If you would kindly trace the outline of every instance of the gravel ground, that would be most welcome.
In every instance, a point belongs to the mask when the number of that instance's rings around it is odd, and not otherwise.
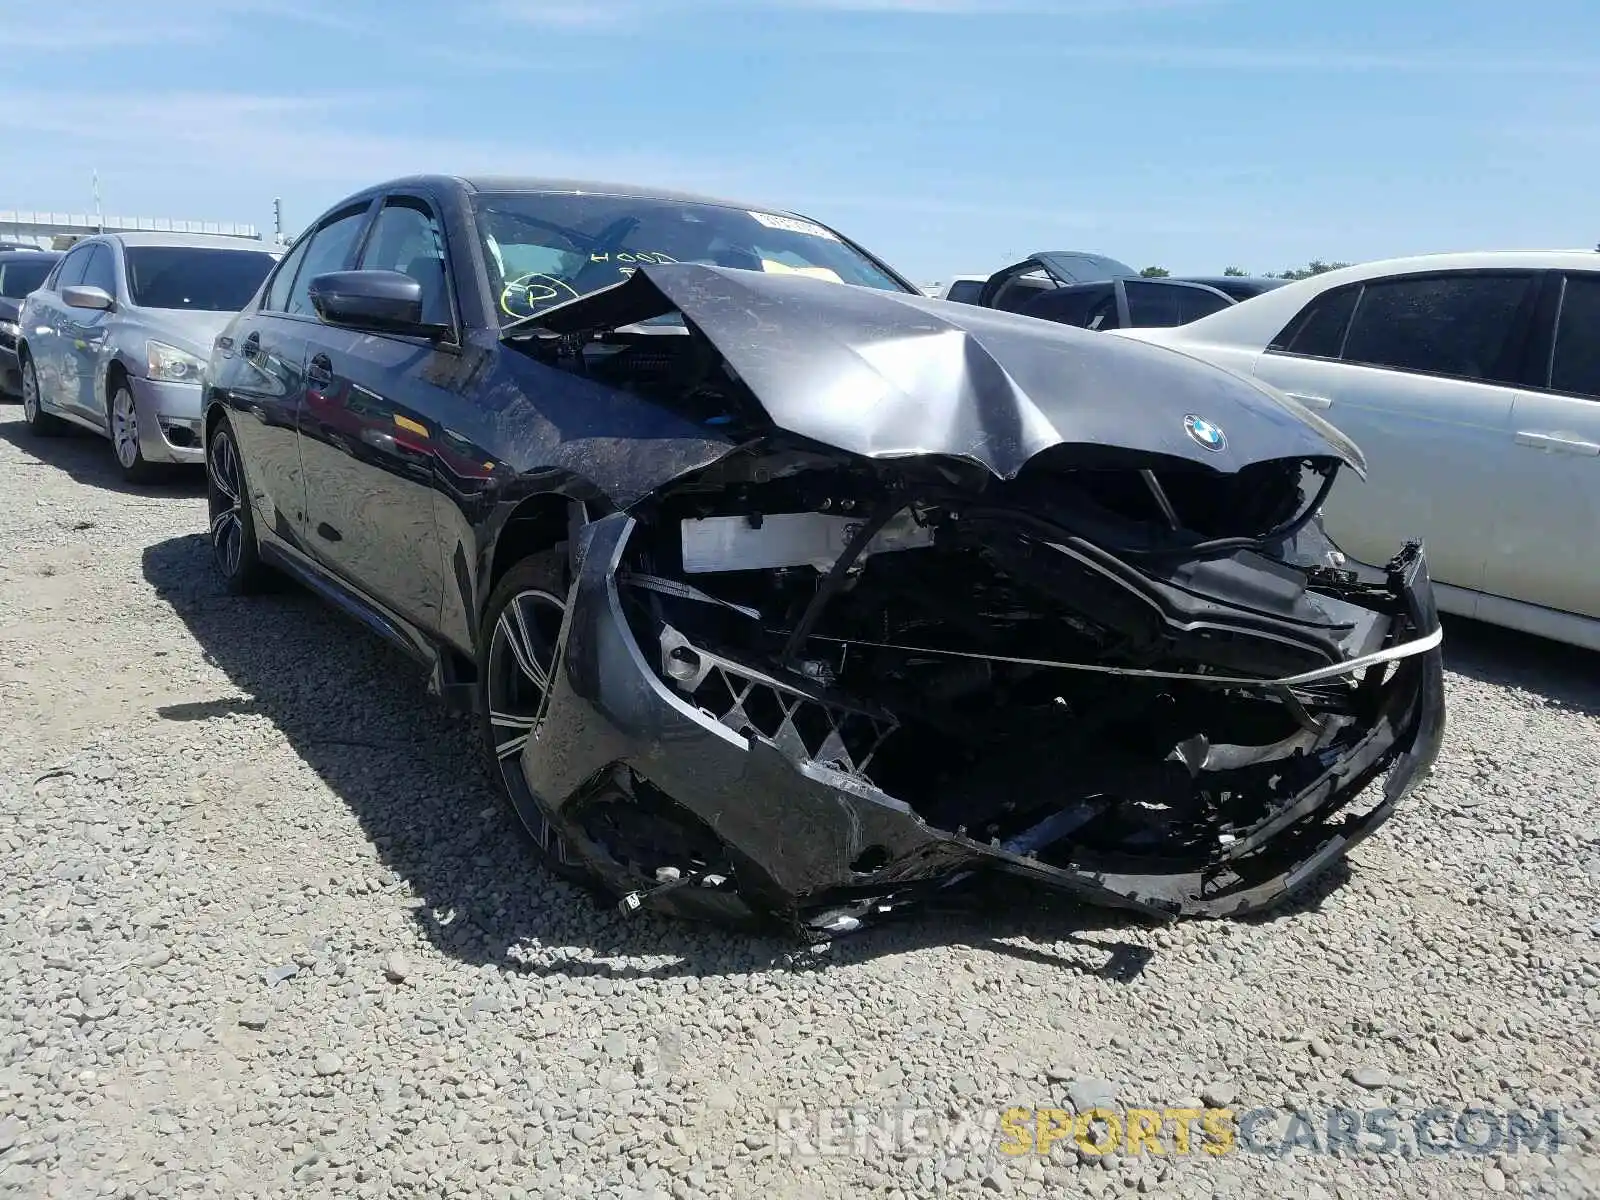
[[[402,658],[297,590],[255,602],[227,598],[208,572],[199,479],[134,491],[116,482],[105,442],[32,439],[9,404],[0,419],[0,1189],[21,1195],[693,1196],[972,1195],[1339,1196],[1600,1195],[1600,819],[1600,658],[1462,623],[1449,627],[1450,734],[1435,777],[1319,896],[1268,921],[1158,928],[1002,889],[954,912],[928,912],[797,960],[792,946],[615,914],[539,870],[494,800],[464,720],[442,716]],[[1493,1154],[1181,1152],[1097,1157],[1058,1143],[1048,1155],[984,1153],[977,1135],[985,1112],[1098,1104],[1297,1109],[1319,1130],[1330,1107],[1418,1109],[1560,1110],[1560,1144]],[[927,1111],[898,1142],[853,1144],[824,1122],[825,1106],[849,1106],[872,1122],[905,1108]],[[1294,1131],[1286,1115],[1264,1140]]]

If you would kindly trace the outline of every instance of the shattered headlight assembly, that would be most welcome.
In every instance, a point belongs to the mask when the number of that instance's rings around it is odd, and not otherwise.
[[[0,320],[0,337],[3,337],[14,343],[20,333],[20,327],[17,322],[5,320]]]
[[[200,358],[176,347],[150,339],[147,343],[147,376],[151,381],[182,383],[199,383],[206,364]]]

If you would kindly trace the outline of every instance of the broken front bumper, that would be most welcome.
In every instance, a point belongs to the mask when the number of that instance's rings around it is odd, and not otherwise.
[[[1437,645],[1394,661],[1375,707],[1379,715],[1315,781],[1201,871],[1144,860],[1129,864],[1055,855],[1057,866],[1034,857],[1042,842],[985,843],[928,825],[911,807],[861,778],[809,758],[793,741],[737,732],[666,685],[632,632],[619,591],[618,573],[634,520],[622,513],[586,527],[543,722],[521,764],[529,795],[513,796],[531,825],[546,819],[609,889],[679,915],[731,917],[766,911],[813,929],[850,928],[874,899],[906,900],[973,870],[997,868],[1102,904],[1133,908],[1157,917],[1233,915],[1260,909],[1295,891],[1380,825],[1433,762],[1443,730],[1442,662]],[[665,886],[639,880],[585,825],[593,804],[626,802],[640,785],[675,807],[724,846],[735,875]],[[1412,545],[1390,567],[1389,588],[1405,614],[1409,642],[1436,632],[1438,620],[1421,548]],[[1382,796],[1358,812],[1353,802],[1366,784],[1388,769]]]
[[[130,380],[137,416],[137,425],[143,457],[152,462],[202,464],[205,456],[202,432],[201,388],[194,384],[155,381],[137,377]]]

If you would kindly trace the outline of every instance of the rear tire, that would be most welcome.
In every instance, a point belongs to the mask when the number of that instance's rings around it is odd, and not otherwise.
[[[213,563],[228,591],[236,595],[247,595],[265,590],[271,581],[271,572],[261,560],[247,485],[244,464],[228,418],[225,413],[216,420],[207,444],[206,463],[208,510],[210,517],[209,538]]]
[[[592,888],[599,882],[591,870],[572,855],[565,841],[550,825],[521,771],[522,755],[533,742],[533,736],[553,678],[554,655],[568,592],[565,547],[560,547],[525,558],[510,568],[490,597],[478,637],[478,692],[480,731],[487,766],[545,865],[560,878]]]
[[[48,437],[60,436],[67,431],[66,422],[43,411],[35,368],[30,355],[23,358],[21,366],[22,382],[22,403],[25,421],[34,436]]]

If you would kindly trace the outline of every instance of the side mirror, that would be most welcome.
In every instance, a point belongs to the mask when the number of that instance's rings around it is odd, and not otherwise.
[[[312,279],[308,291],[309,298],[318,315],[329,323],[355,329],[441,338],[449,332],[449,327],[424,323],[422,316],[422,286],[415,278],[399,272],[384,270],[327,272]]]
[[[108,311],[115,307],[115,300],[104,289],[92,286],[74,285],[64,289],[62,294],[65,304],[75,308]]]

